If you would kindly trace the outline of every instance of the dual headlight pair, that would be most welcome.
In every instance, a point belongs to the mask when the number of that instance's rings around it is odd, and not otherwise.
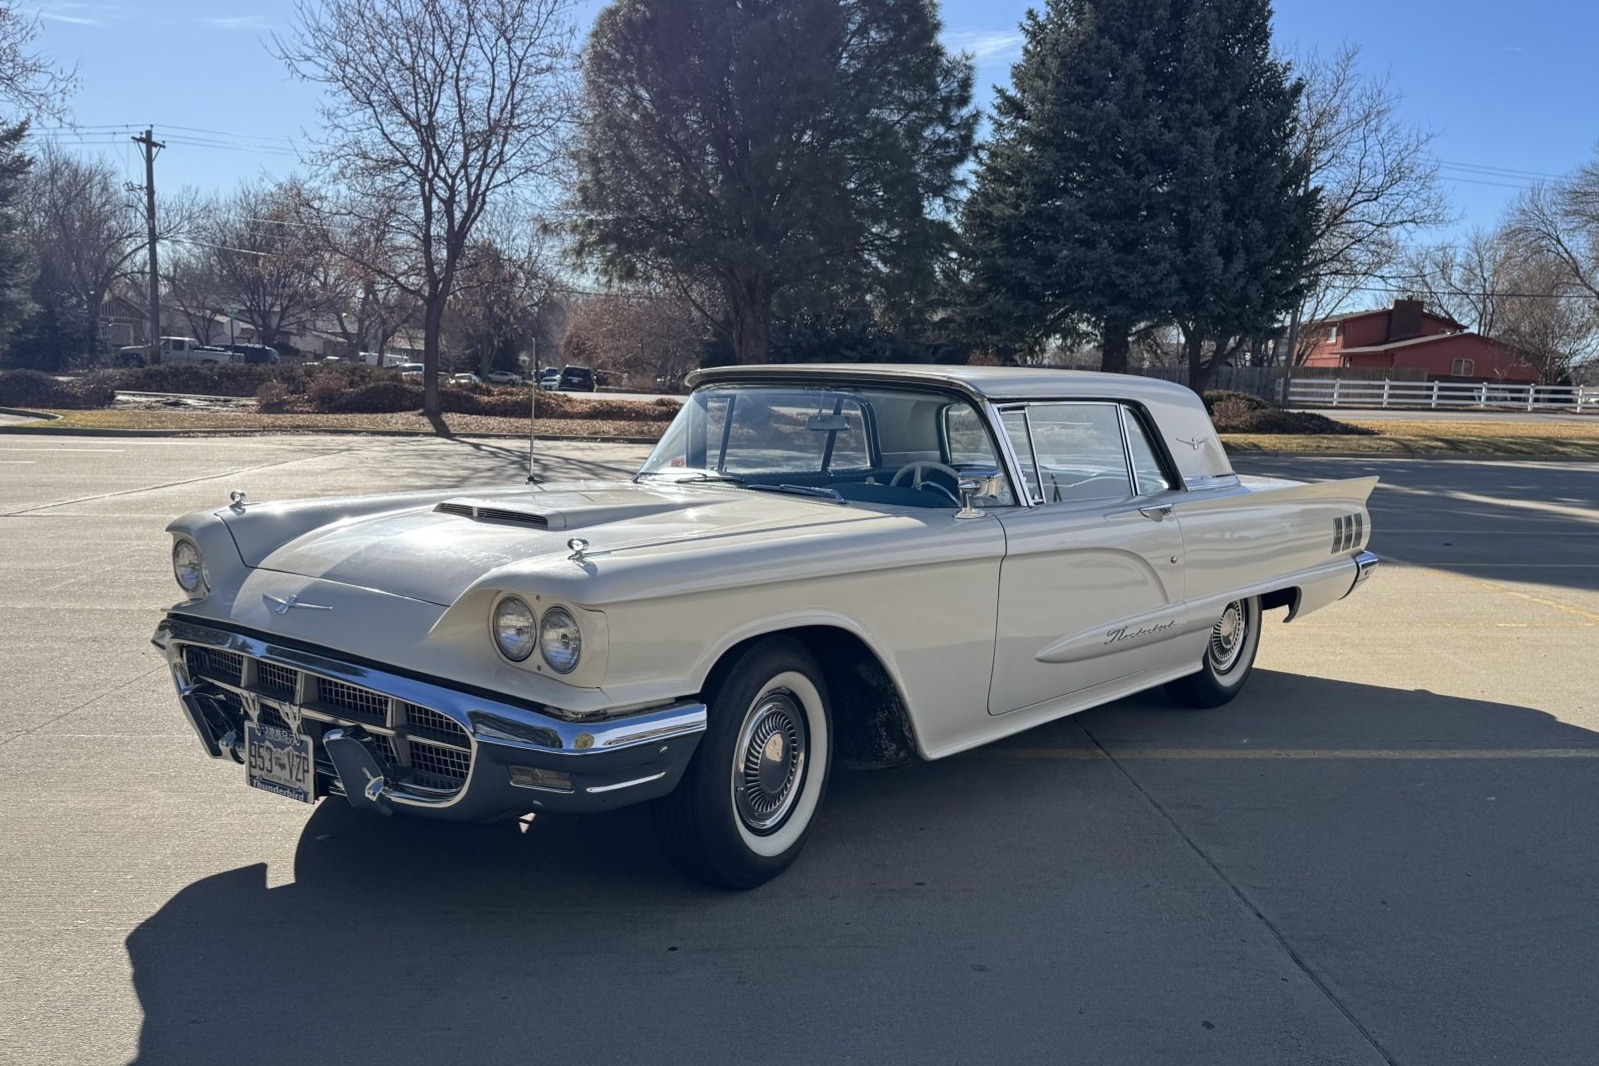
[[[557,673],[564,675],[575,669],[581,657],[582,639],[579,627],[571,612],[560,606],[553,606],[545,610],[541,620],[527,602],[518,596],[511,595],[500,598],[492,611],[491,628],[500,652],[508,659],[517,662],[526,661],[537,646],[545,664]]]

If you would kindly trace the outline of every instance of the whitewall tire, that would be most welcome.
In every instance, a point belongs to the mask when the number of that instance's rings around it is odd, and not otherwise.
[[[1261,606],[1258,596],[1227,603],[1210,631],[1198,671],[1168,684],[1165,689],[1175,700],[1193,707],[1210,708],[1229,702],[1241,691],[1252,671],[1261,635]]]
[[[773,637],[744,649],[707,692],[708,728],[676,791],[656,803],[656,821],[664,852],[675,867],[696,880],[723,888],[750,889],[783,872],[797,857],[824,794],[831,766],[832,734],[825,681],[810,651],[793,638]]]

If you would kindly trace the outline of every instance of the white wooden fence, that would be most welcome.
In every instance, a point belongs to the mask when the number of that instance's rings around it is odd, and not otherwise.
[[[1291,385],[1290,401],[1292,406],[1380,407],[1443,409],[1448,408],[1483,408],[1592,414],[1599,417],[1599,387],[1583,387],[1489,383],[1465,383],[1324,379],[1295,379]]]

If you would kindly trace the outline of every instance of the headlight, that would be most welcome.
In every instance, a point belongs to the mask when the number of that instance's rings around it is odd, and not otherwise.
[[[533,651],[536,642],[534,613],[526,602],[516,596],[506,596],[498,602],[493,611],[491,626],[495,640],[501,652],[506,658],[519,662],[527,659]]]
[[[565,608],[557,606],[546,611],[539,629],[539,638],[541,653],[546,664],[560,674],[570,673],[578,664],[581,654],[581,634],[575,618]]]
[[[172,564],[175,579],[183,591],[190,596],[201,596],[207,592],[203,557],[197,545],[192,541],[180,538],[175,542],[172,552]]]

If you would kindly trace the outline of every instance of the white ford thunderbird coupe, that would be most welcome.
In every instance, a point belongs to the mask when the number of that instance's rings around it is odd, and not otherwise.
[[[779,874],[799,853],[835,765],[882,766],[946,756],[1156,685],[1201,708],[1231,700],[1248,680],[1268,609],[1296,618],[1350,594],[1373,569],[1366,502],[1376,479],[1307,483],[1235,476],[1200,399],[1182,386],[1128,376],[985,367],[741,366],[696,373],[693,392],[643,467],[632,479],[267,503],[243,499],[172,522],[174,575],[187,598],[169,611],[153,638],[168,658],[183,708],[208,755],[242,763],[246,783],[307,804],[336,795],[361,809],[467,820],[601,809],[652,800],[665,852],[685,873],[712,884],[748,888]]]

